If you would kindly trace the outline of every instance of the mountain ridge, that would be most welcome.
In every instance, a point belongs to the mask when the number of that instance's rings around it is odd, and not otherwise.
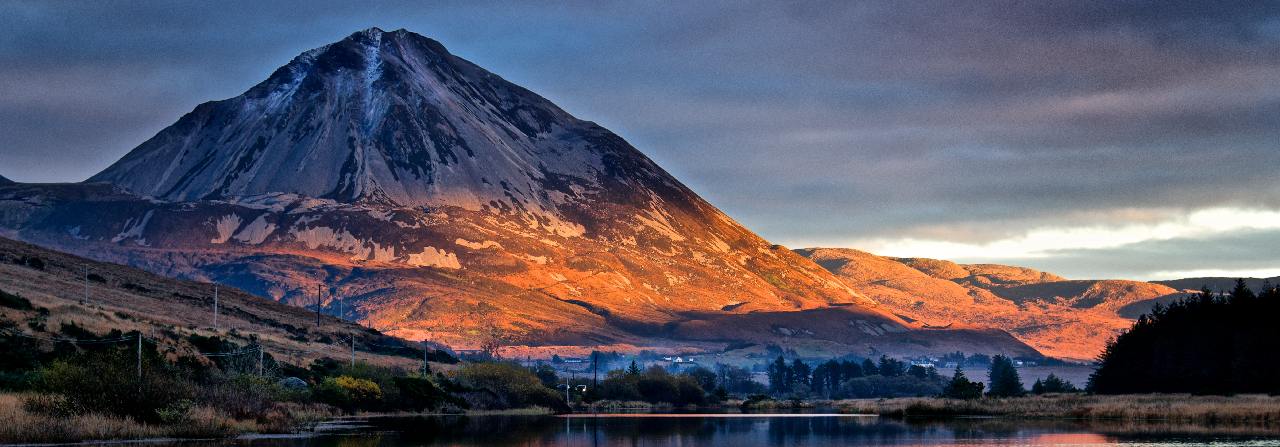
[[[1070,280],[1053,274],[1023,267],[988,264],[963,264],[926,258],[897,258],[880,256],[854,249],[809,248],[794,250],[829,270],[847,284],[890,308],[897,315],[935,327],[950,327],[954,324],[999,328],[1050,356],[1086,361],[1092,360],[1119,331],[1128,328],[1136,317],[1156,302],[1166,302],[1185,296],[1184,291],[1158,283],[1121,280]]]

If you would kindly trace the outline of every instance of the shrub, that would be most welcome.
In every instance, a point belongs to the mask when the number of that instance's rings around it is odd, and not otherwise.
[[[446,403],[465,408],[465,402],[447,393],[438,387],[428,379],[407,377],[396,377],[394,382],[399,391],[398,399],[391,404],[399,409],[416,411],[431,410],[437,410],[443,408]]]
[[[472,389],[487,390],[498,397],[497,405],[508,408],[518,408],[538,406],[558,411],[568,411],[568,406],[555,391],[544,386],[539,378],[526,368],[514,364],[502,362],[481,362],[468,364],[457,371],[457,377],[463,385]]]
[[[31,302],[25,298],[21,296],[0,290],[0,306],[8,307],[19,310],[33,310],[34,308]]]
[[[350,412],[360,409],[367,409],[377,405],[382,398],[382,389],[373,381],[346,376],[326,378],[315,387],[313,395],[320,401]]]
[[[168,365],[162,362],[154,352],[150,351],[143,358],[143,374],[141,380],[137,377],[134,353],[129,350],[111,348],[102,351],[82,353],[71,359],[57,361],[40,371],[39,380],[45,390],[63,395],[66,399],[66,412],[81,414],[94,412],[130,416],[144,422],[160,422],[160,410],[170,406],[183,399],[191,399],[194,395],[194,386],[182,378]]]

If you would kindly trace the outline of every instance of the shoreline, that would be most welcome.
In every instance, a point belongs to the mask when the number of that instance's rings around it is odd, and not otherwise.
[[[1253,432],[1280,433],[1280,396],[1252,395],[1222,396],[1200,396],[1167,394],[1110,396],[1078,394],[1063,394],[1001,398],[985,398],[965,401],[935,398],[903,398],[824,401],[804,401],[804,408],[761,408],[759,412],[741,411],[732,404],[683,409],[668,407],[642,409],[631,413],[615,408],[599,408],[595,411],[556,414],[545,408],[533,408],[455,413],[368,413],[332,416],[287,433],[255,432],[230,433],[226,436],[146,436],[96,437],[90,436],[72,441],[38,442],[0,442],[0,446],[52,446],[102,444],[146,444],[267,439],[308,438],[341,431],[348,422],[378,418],[447,417],[551,417],[571,419],[609,418],[700,418],[837,417],[882,418],[910,423],[947,423],[1004,424],[1033,423],[1082,425],[1124,431],[1140,431],[1156,429],[1173,429],[1212,433]],[[153,433],[166,427],[142,426]],[[122,419],[98,415],[109,420]]]

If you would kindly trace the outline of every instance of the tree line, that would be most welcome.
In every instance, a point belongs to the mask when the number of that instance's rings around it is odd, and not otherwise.
[[[1257,294],[1242,280],[1237,280],[1234,289],[1225,293],[1215,293],[1205,288],[1199,293],[1164,306],[1156,305],[1150,313],[1141,316],[1131,328],[1109,343],[1099,358],[1099,367],[1089,379],[1089,391],[1104,394],[1139,393],[1192,393],[1197,394],[1280,393],[1280,339],[1280,326],[1276,320],[1280,315],[1280,289],[1268,283]]]

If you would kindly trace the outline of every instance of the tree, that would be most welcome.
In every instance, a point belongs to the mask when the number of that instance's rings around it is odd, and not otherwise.
[[[820,364],[814,368],[810,384],[813,392],[816,393],[830,396],[833,391],[837,390],[841,381],[841,363],[833,359]]]
[[[1042,380],[1038,379],[1033,385],[1031,390],[1033,394],[1058,393],[1071,393],[1079,391],[1075,385],[1066,380],[1062,379],[1051,373],[1049,376]]]
[[[702,389],[707,390],[714,390],[717,386],[717,374],[709,369],[701,366],[700,366],[687,370],[684,374],[695,380]]]
[[[860,367],[863,376],[868,376],[880,374],[876,366],[876,364],[869,359],[864,359],[861,363]]]
[[[1253,291],[1248,287],[1242,278],[1238,278],[1232,291],[1231,291],[1229,296],[1232,301],[1251,300],[1258,298]]]
[[[989,378],[990,388],[987,394],[994,397],[1007,397],[1020,396],[1026,393],[1017,371],[1011,359],[1003,355],[996,355],[992,359],[989,371]]]
[[[548,365],[540,363],[531,369],[538,378],[546,387],[554,389],[557,387],[559,380],[555,369]]]
[[[632,360],[626,371],[626,375],[636,376],[640,375],[641,371],[637,364],[635,360]]]
[[[981,397],[984,387],[983,383],[970,381],[964,374],[960,366],[957,366],[952,378],[945,387],[943,393],[943,397],[955,399],[976,399]]]
[[[877,366],[877,370],[880,375],[887,377],[895,377],[904,375],[906,371],[906,365],[904,362],[882,355]]]
[[[792,377],[792,385],[801,384],[808,386],[810,385],[811,373],[811,368],[805,363],[798,359],[795,359],[791,365]]]
[[[767,369],[770,391],[776,394],[780,394],[789,391],[790,387],[790,381],[792,373],[786,361],[782,356],[778,356],[775,361],[770,364]]]
[[[1088,390],[1102,394],[1157,393],[1229,394],[1246,393],[1280,393],[1280,357],[1280,326],[1274,321],[1280,313],[1280,293],[1272,286],[1256,294],[1241,280],[1235,286],[1224,298],[1205,287],[1202,291],[1141,316],[1133,326],[1107,345],[1099,359],[1099,366],[1089,380]]]
[[[837,382],[842,382],[849,379],[863,376],[867,374],[859,364],[849,360],[845,360],[840,363],[840,380]]]

